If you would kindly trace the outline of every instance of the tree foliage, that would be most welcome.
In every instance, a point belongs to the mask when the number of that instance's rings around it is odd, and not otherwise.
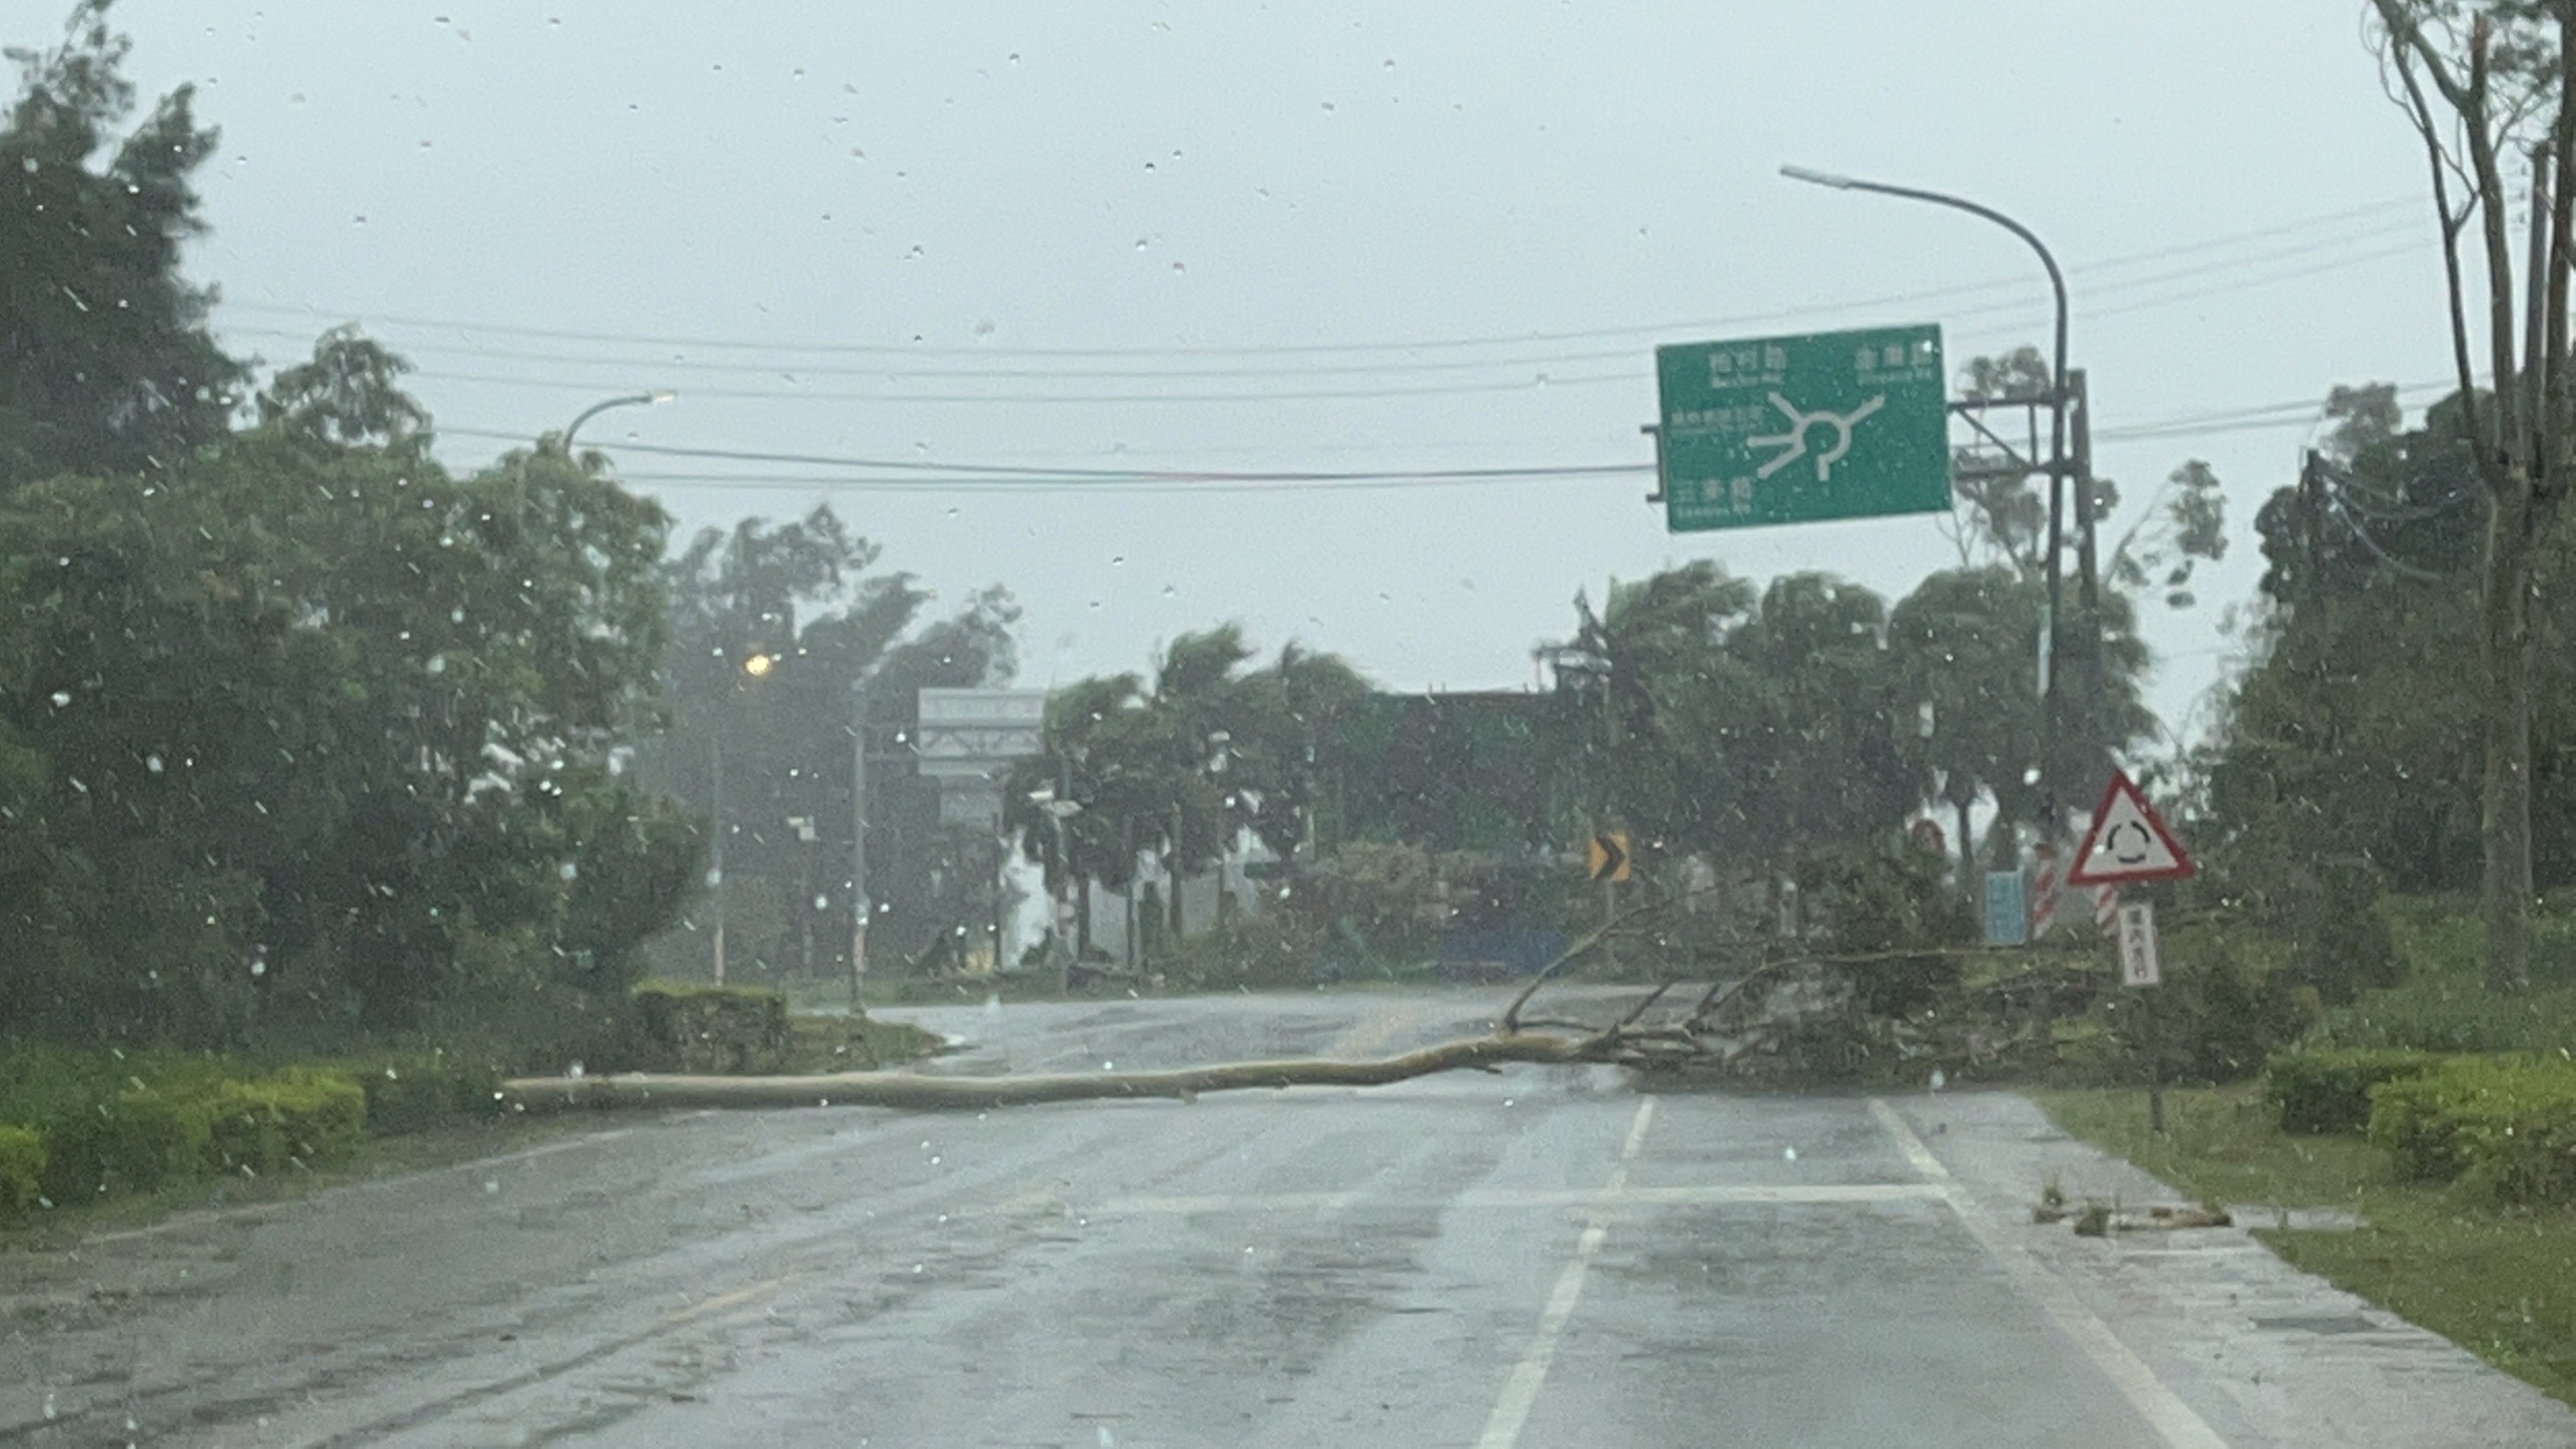
[[[2410,893],[2471,893],[2484,877],[2480,543],[2491,504],[2461,432],[2461,398],[2444,398],[2409,428],[2385,384],[2335,389],[2325,410],[2331,426],[2300,482],[2276,490],[2257,518],[2267,564],[2249,662],[2229,695],[2216,735],[2196,756],[2205,818],[2197,823],[2215,895],[2274,922],[2292,939],[2302,973],[2332,1000],[2382,978],[2390,967],[2385,933],[2363,940],[2353,932],[2375,918],[2354,906],[2390,889]],[[2576,883],[2576,672],[2567,668],[2564,642],[2576,636],[2576,602],[2544,587],[2532,618],[2537,651],[2531,721],[2534,888],[2543,892]],[[2576,564],[2576,543],[2562,520],[2539,543],[2539,578],[2560,579]]]
[[[60,43],[47,51],[7,50],[20,72],[20,91],[0,127],[0,492],[65,472],[108,473],[174,469],[195,449],[222,439],[247,378],[246,368],[221,352],[204,325],[213,290],[190,285],[179,272],[181,248],[203,230],[191,178],[216,145],[216,132],[195,122],[192,88],[183,86],[164,97],[120,140],[113,132],[134,111],[135,89],[121,72],[129,43],[107,25],[108,0],[81,0]]]
[[[670,645],[660,665],[668,729],[639,746],[640,771],[724,831],[729,948],[753,971],[846,971],[852,933],[853,752],[863,723],[871,759],[867,793],[872,958],[916,957],[969,923],[989,919],[993,845],[987,833],[941,824],[936,783],[917,777],[905,759],[920,688],[1000,686],[1014,670],[1016,605],[998,588],[972,595],[950,616],[924,620],[936,596],[910,574],[880,568],[881,551],[826,506],[785,522],[748,517],[729,529],[703,529],[660,570],[670,601]],[[694,957],[674,965],[696,970],[707,948],[683,940],[672,947]]]
[[[2535,867],[2534,843],[2535,587],[2540,562],[2576,475],[2576,351],[2568,332],[2571,258],[2576,258],[2576,19],[2564,4],[2519,0],[2373,0],[2374,33],[2388,86],[2422,143],[2440,236],[2457,392],[2459,435],[2488,498],[2479,614],[2482,874],[2489,985],[2516,991],[2529,983]],[[2460,255],[2464,238],[2476,247],[2481,295],[2473,296]],[[2528,262],[2516,273],[2516,228],[2528,226]],[[2484,392],[2471,353],[2484,342]]]
[[[10,1018],[86,1029],[235,1037],[292,1020],[311,1030],[398,1026],[469,987],[620,982],[634,970],[636,946],[675,914],[694,866],[694,828],[610,769],[610,744],[645,711],[666,627],[655,568],[666,523],[659,509],[557,456],[517,454],[471,477],[451,477],[371,405],[342,413],[292,380],[336,370],[351,381],[340,400],[386,402],[397,362],[351,334],[335,334],[266,401],[267,422],[152,473],[58,476],[23,487],[1,507],[0,730],[7,731],[11,859],[6,881]],[[476,962],[534,973],[520,982],[470,982]],[[506,937],[525,948],[517,956],[480,949]]]
[[[1085,678],[1055,691],[1048,702],[1044,755],[1023,765],[1005,790],[1006,821],[1047,866],[1050,886],[1077,878],[1124,890],[1149,857],[1166,879],[1199,875],[1248,838],[1284,859],[1298,854],[1326,783],[1336,772],[1344,722],[1368,694],[1367,682],[1342,659],[1290,642],[1264,666],[1239,626],[1230,623],[1173,638],[1155,661],[1150,681],[1139,673]],[[1051,816],[1045,801],[1067,802],[1074,808]]]

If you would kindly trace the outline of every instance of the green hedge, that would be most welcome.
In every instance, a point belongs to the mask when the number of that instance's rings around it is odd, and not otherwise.
[[[124,1063],[153,1073],[130,1072],[118,1083],[90,1079],[75,1089],[0,1103],[17,1120],[0,1123],[0,1207],[9,1206],[20,1161],[32,1172],[40,1201],[67,1204],[151,1190],[172,1182],[223,1172],[267,1173],[344,1154],[368,1133],[366,1093],[346,1072],[310,1069],[249,1077],[223,1075],[217,1062],[185,1060],[169,1063],[138,1061]],[[23,1138],[33,1143],[24,1154],[5,1145]]]
[[[2433,1053],[2403,1048],[2303,1048],[2274,1054],[2265,1065],[2265,1095],[2284,1131],[2310,1134],[2361,1133],[2369,1126],[2372,1110],[2372,1089],[2383,1083],[2420,1075],[2445,1060]]]
[[[2509,1203],[2576,1203],[2576,1065],[2565,1060],[2454,1058],[2420,1075],[2387,1081],[2374,1091],[2369,1138],[2391,1151],[2403,1176],[2426,1182],[2457,1181],[2474,1196]]]
[[[711,1072],[741,1072],[778,1057],[789,1048],[792,1036],[786,998],[774,992],[740,988],[653,983],[638,988],[634,994],[643,1041],[638,1063],[647,1069]]]
[[[192,1093],[181,1097],[138,1085],[48,1120],[27,1124],[42,1133],[47,1159],[42,1179],[45,1196],[58,1204],[150,1190],[167,1182],[201,1174],[208,1164],[212,1125],[207,1102]]]
[[[221,1170],[264,1174],[330,1159],[351,1150],[366,1132],[366,1097],[359,1084],[343,1075],[298,1070],[279,1077],[248,1081],[227,1080],[219,1084],[208,1110],[212,1165]]]
[[[0,1126],[0,1215],[11,1215],[36,1205],[42,1194],[42,1183],[48,1153],[41,1135],[30,1127]]]
[[[365,1129],[374,1136],[395,1136],[494,1120],[506,1111],[499,1085],[503,1075],[492,1066],[442,1052],[429,1052],[343,1062],[365,1095]]]

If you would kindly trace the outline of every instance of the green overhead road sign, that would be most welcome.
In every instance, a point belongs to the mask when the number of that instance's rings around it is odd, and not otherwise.
[[[1659,466],[1670,531],[1678,532],[1945,510],[1952,507],[1944,369],[1937,325],[1664,346],[1657,350],[1660,403]]]

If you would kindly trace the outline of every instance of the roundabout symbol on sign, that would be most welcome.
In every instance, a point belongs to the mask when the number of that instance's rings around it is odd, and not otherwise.
[[[2189,877],[2197,868],[2182,844],[2124,772],[2115,772],[2066,880],[2078,886],[2118,885]]]
[[[1851,451],[1854,426],[1886,405],[1885,394],[1873,395],[1846,414],[1829,411],[1803,412],[1781,392],[1770,392],[1769,401],[1788,418],[1786,432],[1746,437],[1745,444],[1757,447],[1777,447],[1785,449],[1755,470],[1758,478],[1767,479],[1793,461],[1805,456],[1807,429],[1820,423],[1836,429],[1837,437],[1831,446],[1815,455],[1815,476],[1818,483],[1829,482],[1832,467]]]

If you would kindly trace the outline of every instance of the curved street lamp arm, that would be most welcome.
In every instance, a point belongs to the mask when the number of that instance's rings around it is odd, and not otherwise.
[[[1784,164],[1780,173],[1787,178],[1836,189],[1865,191],[1934,204],[1969,213],[2003,227],[2024,242],[2038,256],[2051,283],[2055,305],[2054,347],[2052,382],[2061,406],[2067,383],[2069,339],[2069,309],[2068,294],[2062,271],[2047,247],[2030,229],[2002,212],[1964,198],[1923,189],[1858,179]],[[2052,460],[2052,467],[2063,467],[2063,456]]]
[[[2023,241],[2039,257],[2051,283],[2055,304],[2051,407],[2052,423],[2049,466],[2047,599],[2043,636],[2042,684],[2046,738],[2056,740],[2059,722],[2057,673],[2053,656],[2061,604],[2065,485],[2073,471],[2067,452],[2069,305],[2063,274],[2051,253],[2031,230],[2003,213],[1967,199],[1935,191],[1871,181],[1786,164],[1779,169],[1785,178],[1836,189],[1865,191],[1941,206],[1971,214],[2001,226]],[[2045,829],[2053,836],[2058,824],[2058,782],[2052,769],[2046,773]],[[2079,479],[2077,507],[2088,538],[2090,533],[2090,499]],[[2092,604],[2093,583],[2088,569],[2084,583],[2086,603]]]
[[[612,397],[591,405],[575,416],[563,432],[563,444],[566,454],[571,453],[575,437],[583,425],[598,414],[617,407],[656,404],[673,400],[677,395],[667,389]]]

